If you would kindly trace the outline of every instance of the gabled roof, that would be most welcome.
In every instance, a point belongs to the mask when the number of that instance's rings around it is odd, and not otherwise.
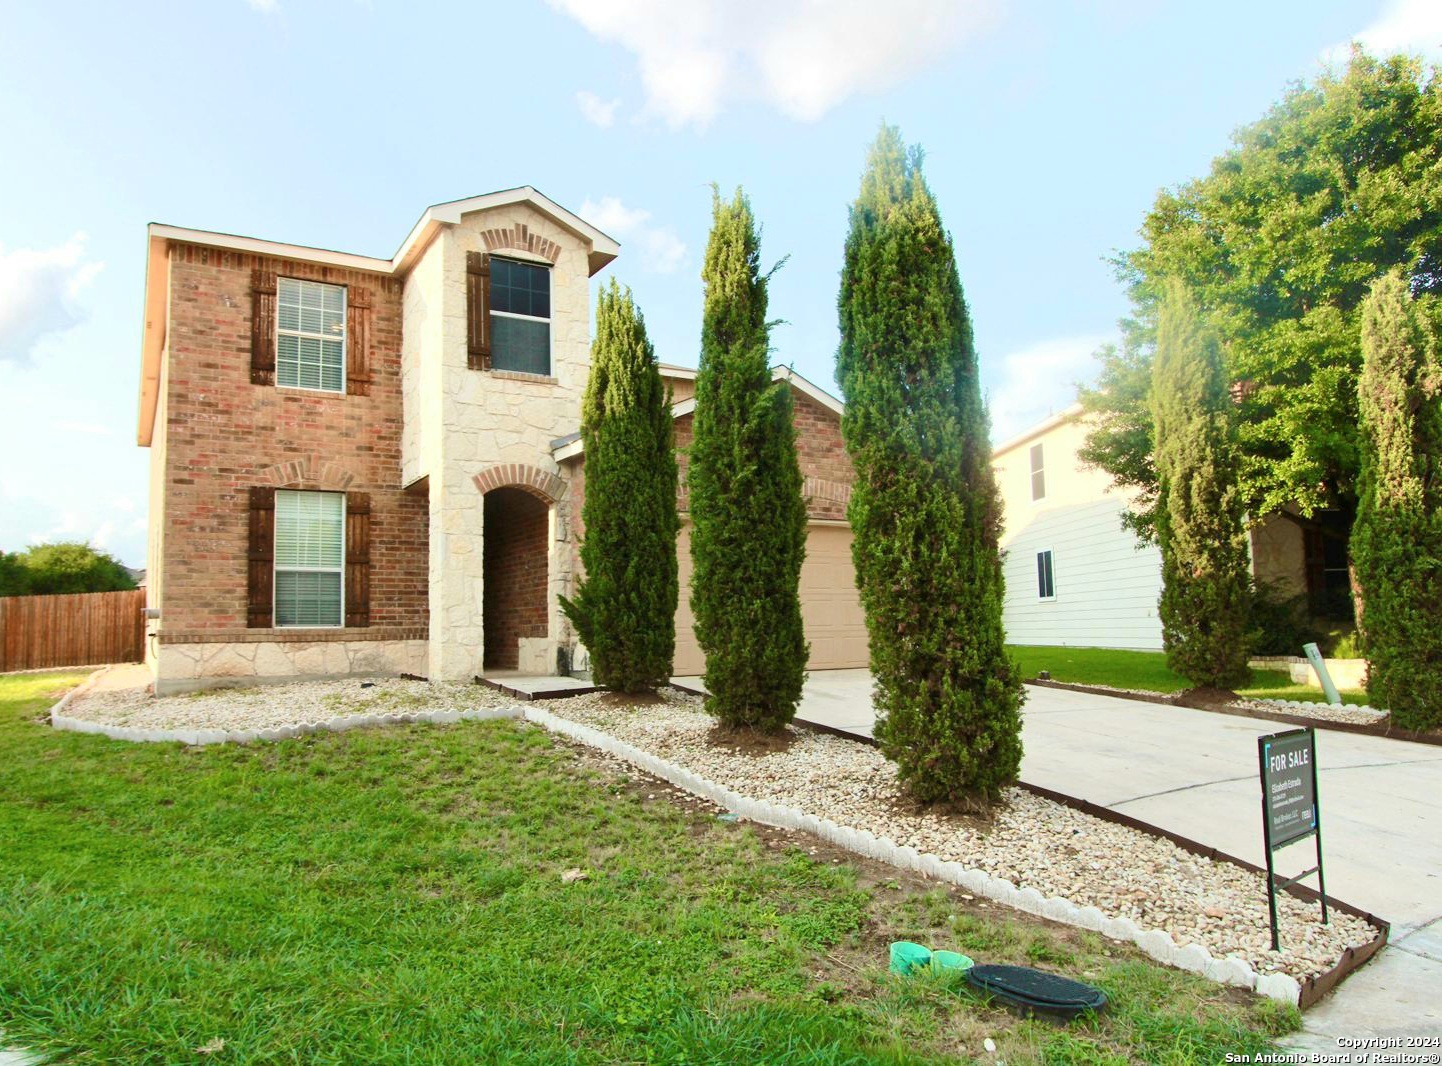
[[[772,371],[773,380],[787,382],[798,391],[839,416],[844,413],[844,403],[787,367],[775,367]],[[584,445],[578,433],[552,441],[552,456],[555,461],[560,462],[583,455]],[[697,375],[697,370],[672,364],[659,363],[661,377],[683,380],[694,380]],[[692,396],[672,404],[672,418],[680,418],[695,412],[696,401]]]
[[[993,458],[1031,441],[1060,426],[1075,420],[1081,416],[1084,410],[1082,404],[1075,403],[1065,409],[1044,419],[999,445],[993,448]]]
[[[438,204],[427,208],[390,259],[380,258],[237,235],[151,223],[148,228],[148,248],[142,352],[142,374],[138,442],[145,447],[152,441],[160,372],[160,355],[164,348],[167,309],[166,252],[169,242],[182,242],[394,276],[404,276],[443,226],[458,224],[465,214],[524,202],[588,244],[588,269],[592,276],[617,257],[620,243],[528,185]]]

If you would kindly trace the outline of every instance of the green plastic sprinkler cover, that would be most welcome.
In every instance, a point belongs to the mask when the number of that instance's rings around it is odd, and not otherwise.
[[[924,946],[911,942],[899,941],[890,944],[890,972],[902,975],[907,975],[930,966],[932,959],[932,952]]]
[[[934,972],[954,972],[959,974],[969,970],[974,966],[974,961],[966,955],[954,951],[940,950],[932,953],[931,966]]]

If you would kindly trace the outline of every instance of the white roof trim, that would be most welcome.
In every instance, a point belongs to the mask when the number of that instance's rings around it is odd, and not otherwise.
[[[659,362],[658,367],[662,377],[683,380],[695,380],[699,371],[695,369],[667,363]]]
[[[344,268],[386,273],[394,273],[393,261],[349,253],[222,233],[151,223],[147,229],[151,240],[170,240],[228,249],[279,258],[317,262]]]
[[[777,367],[772,370],[773,380],[787,382],[798,390],[839,415],[844,412],[844,404],[787,368]],[[557,463],[583,455],[584,445],[580,437],[552,450],[552,457]],[[674,403],[671,409],[673,419],[693,414],[696,408],[695,396]],[[694,378],[696,371],[661,363],[663,377]],[[681,374],[667,373],[674,370],[681,370]]]
[[[1078,402],[1036,424],[993,449],[993,457],[998,456],[1079,417],[1084,411],[1083,405]]]

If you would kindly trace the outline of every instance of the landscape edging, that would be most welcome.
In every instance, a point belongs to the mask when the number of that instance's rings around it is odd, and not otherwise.
[[[524,720],[616,756],[657,777],[755,822],[810,833],[847,850],[965,888],[970,892],[1021,911],[1096,932],[1111,939],[1131,942],[1156,961],[1205,976],[1219,983],[1246,988],[1292,1006],[1300,1003],[1301,983],[1288,974],[1258,974],[1248,961],[1231,957],[1215,958],[1203,944],[1176,945],[1169,933],[1159,929],[1143,930],[1130,918],[1108,918],[1095,906],[1080,907],[1063,897],[1044,897],[1032,887],[1019,889],[1011,881],[925,853],[864,830],[853,829],[791,807],[746,797],[601,731],[529,705],[523,711]]]

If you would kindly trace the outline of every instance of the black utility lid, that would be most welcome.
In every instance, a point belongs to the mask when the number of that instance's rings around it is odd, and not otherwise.
[[[976,965],[966,975],[970,984],[1004,1001],[1033,1010],[1070,1017],[1088,1011],[1101,1011],[1108,1003],[1105,994],[1098,988],[1067,978],[1026,967],[1010,965]]]

